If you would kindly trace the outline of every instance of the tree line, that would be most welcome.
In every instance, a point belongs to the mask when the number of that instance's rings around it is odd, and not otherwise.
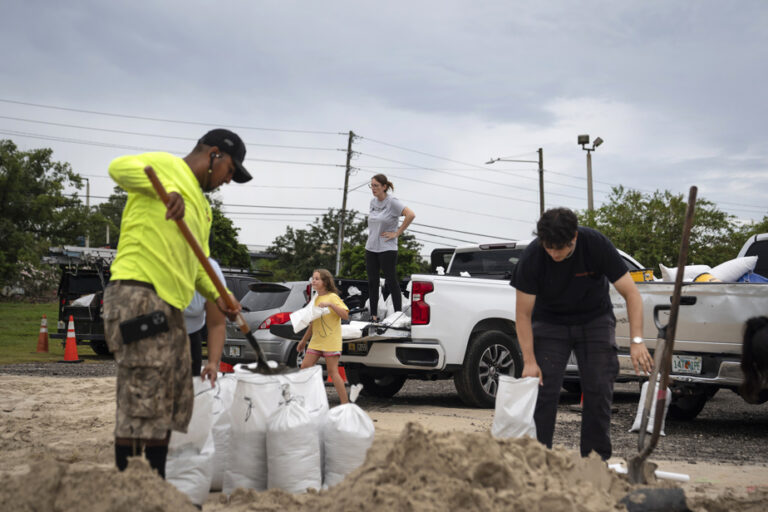
[[[85,179],[73,170],[69,163],[53,161],[53,150],[46,148],[22,151],[10,140],[0,140],[0,287],[17,284],[20,274],[39,267],[41,259],[52,245],[83,245],[87,235],[93,247],[116,246],[119,241],[120,222],[127,195],[117,186],[105,202],[90,208],[85,206],[81,193]],[[578,211],[581,224],[597,228],[608,236],[616,246],[651,268],[661,263],[667,266],[676,266],[686,202],[683,195],[665,191],[646,193],[614,186],[605,204],[592,212]],[[275,238],[267,250],[271,258],[257,261],[258,270],[269,271],[274,281],[307,279],[314,268],[335,268],[339,222],[344,218],[345,238],[341,254],[341,277],[366,278],[365,265],[366,217],[359,212],[330,209],[302,230],[287,226],[285,233]],[[768,231],[768,214],[756,223],[740,223],[737,218],[718,209],[714,203],[702,198],[697,201],[689,257],[689,262],[714,266],[735,256],[748,236]],[[247,249],[238,239],[239,229],[223,214],[220,201],[210,197],[213,213],[211,253],[226,267],[250,268],[252,264]],[[398,273],[403,277],[428,270],[428,264],[419,256],[422,246],[408,232],[399,238]],[[65,190],[73,188],[79,193],[69,195]]]

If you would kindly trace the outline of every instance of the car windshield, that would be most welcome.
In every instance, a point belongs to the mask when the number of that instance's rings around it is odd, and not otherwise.
[[[464,272],[468,272],[471,276],[504,278],[512,273],[524,249],[520,248],[506,248],[504,249],[497,249],[473,251],[469,252],[457,252],[452,261],[449,274],[457,276]]]
[[[290,289],[282,286],[276,286],[249,292],[242,298],[241,305],[251,311],[259,311],[280,308],[286,301],[290,293]]]

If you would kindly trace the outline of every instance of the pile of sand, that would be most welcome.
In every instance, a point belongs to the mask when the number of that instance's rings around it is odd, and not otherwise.
[[[613,472],[596,456],[581,459],[576,452],[565,450],[548,450],[533,439],[495,439],[488,433],[433,433],[416,424],[409,423],[389,451],[385,453],[372,448],[363,466],[352,473],[340,484],[325,492],[293,495],[280,491],[259,492],[240,490],[233,493],[226,508],[230,511],[313,510],[417,510],[424,511],[467,510],[611,511],[617,509],[616,503],[629,492],[629,484]]]
[[[41,461],[30,464],[30,473],[10,478],[0,487],[0,510],[19,512],[159,512],[164,511],[197,512],[197,508],[180,492],[170,484],[160,478],[143,458],[131,458],[128,467],[124,472],[120,472],[114,467],[95,467],[81,468],[46,457]]]

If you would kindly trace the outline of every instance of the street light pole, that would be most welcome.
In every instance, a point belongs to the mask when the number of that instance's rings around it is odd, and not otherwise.
[[[592,173],[592,163],[591,152],[593,151],[604,142],[602,138],[598,137],[595,139],[591,148],[586,147],[589,143],[590,139],[590,135],[579,135],[577,138],[577,144],[581,145],[583,150],[587,151],[587,185],[588,207],[589,212],[594,212],[593,196]]]
[[[499,161],[506,162],[513,162],[534,163],[538,163],[539,183],[539,192],[540,214],[544,214],[544,189],[543,170],[544,172],[543,163],[543,149],[539,148],[537,151],[538,155],[538,160],[531,160],[509,159],[501,157],[493,158],[486,162],[486,166]]]

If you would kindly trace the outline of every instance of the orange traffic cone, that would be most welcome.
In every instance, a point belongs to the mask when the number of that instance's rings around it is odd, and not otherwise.
[[[45,314],[43,314],[42,317],[40,329],[38,339],[36,352],[41,353],[39,352],[49,353],[49,342],[47,324],[47,318]]]
[[[349,383],[348,382],[343,365],[338,365],[338,370],[341,377],[344,382],[345,383]],[[328,375],[327,380],[328,383],[332,383],[332,380],[330,375]]]
[[[73,363],[78,363],[83,361],[78,356],[74,325],[74,320],[72,315],[70,315],[69,320],[64,355],[64,360],[58,362]]]

